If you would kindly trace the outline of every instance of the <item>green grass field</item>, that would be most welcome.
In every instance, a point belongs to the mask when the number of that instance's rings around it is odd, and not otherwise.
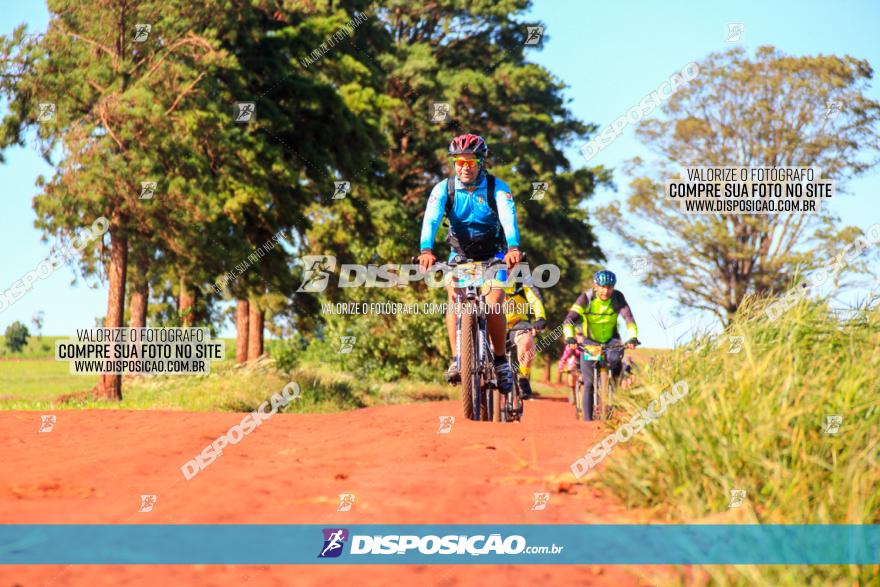
[[[0,358],[0,409],[54,409],[95,407],[130,409],[172,409],[202,411],[248,411],[254,401],[257,405],[288,382],[287,376],[265,364],[255,368],[237,368],[234,364],[234,340],[224,339],[226,343],[226,360],[212,363],[212,373],[207,376],[132,377],[124,379],[123,402],[110,404],[82,399],[60,403],[54,402],[59,396],[89,391],[99,378],[95,375],[71,375],[67,362],[55,361],[52,354],[42,353],[42,358],[33,358],[41,353],[39,347],[21,354],[32,358]],[[440,372],[434,382],[401,380],[390,383],[372,382],[310,363],[292,372],[292,381],[307,381],[317,401],[301,402],[307,411],[335,411],[369,405],[457,398],[458,389],[444,384]],[[545,395],[561,395],[563,390],[539,383],[543,376],[543,364],[540,357],[532,368],[533,389]],[[648,364],[649,357],[664,353],[657,349],[637,349],[633,354],[640,363]],[[556,382],[556,362],[551,365],[551,381]],[[54,354],[54,341],[63,337],[44,337],[44,341],[50,341]]]
[[[454,389],[442,384],[404,381],[384,384],[375,383],[344,373],[332,372],[319,366],[304,366],[293,371],[290,376],[275,369],[270,360],[261,361],[254,366],[237,368],[232,360],[214,363],[211,374],[200,376],[125,377],[123,387],[123,401],[110,403],[88,399],[87,393],[98,380],[98,375],[71,375],[67,363],[48,359],[0,360],[0,409],[25,409],[30,410],[95,408],[142,409],[164,409],[194,411],[251,411],[292,380],[301,386],[302,399],[288,409],[299,412],[332,412],[371,405],[420,401],[452,397]],[[57,401],[60,395],[82,395],[63,402]]]
[[[59,395],[83,390],[91,388],[96,380],[95,376],[70,375],[67,362],[57,362],[52,359],[39,359],[5,360],[0,359],[0,406],[5,407],[7,403],[16,399],[41,402],[51,400]]]
[[[6,341],[5,336],[0,335],[0,359],[4,359],[8,358],[15,359],[49,358],[54,356],[55,341],[68,338],[61,336],[46,336],[40,337],[34,336],[30,336],[25,347],[20,352],[14,353],[6,346]]]

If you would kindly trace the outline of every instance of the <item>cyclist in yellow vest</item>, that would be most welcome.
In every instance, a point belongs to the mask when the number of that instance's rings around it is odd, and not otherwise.
[[[546,312],[540,295],[536,287],[526,284],[520,277],[506,287],[505,311],[507,323],[507,331],[516,346],[519,366],[518,374],[520,387],[523,392],[523,397],[527,399],[532,395],[529,379],[531,366],[535,355],[535,339],[534,332],[543,330],[546,325]],[[512,327],[521,322],[529,320],[530,313],[534,315],[535,319],[533,326],[535,330],[529,329],[512,330]]]
[[[578,342],[575,338],[575,324],[580,321],[584,335],[585,344],[603,344],[614,340],[619,342],[621,338],[617,325],[619,316],[626,322],[628,339],[624,344],[629,350],[640,344],[637,338],[638,330],[631,310],[622,292],[615,289],[616,277],[614,273],[603,269],[594,275],[592,288],[581,293],[567,315],[563,327],[567,345],[576,351]],[[619,380],[622,370],[623,350],[609,350],[607,354],[608,365],[614,377]],[[592,389],[594,361],[586,361],[581,355],[580,364],[585,389]],[[588,393],[584,408],[587,419],[592,419],[592,395]]]

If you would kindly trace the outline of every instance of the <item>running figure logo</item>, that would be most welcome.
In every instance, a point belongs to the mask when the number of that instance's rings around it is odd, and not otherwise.
[[[151,512],[157,500],[157,496],[153,494],[145,494],[141,496],[141,504],[138,512]]]
[[[43,432],[47,433],[52,431],[57,420],[56,415],[41,415],[41,422],[39,432]]]
[[[324,537],[323,548],[318,558],[335,558],[340,556],[343,551],[343,547],[349,536],[349,530],[342,528],[326,528],[322,530]]]
[[[827,435],[834,435],[839,433],[840,427],[842,425],[843,419],[841,415],[827,415],[826,418],[825,426],[823,429],[823,433]]]
[[[728,354],[735,354],[739,353],[742,349],[742,345],[744,340],[744,336],[740,335],[734,336],[732,335],[728,337],[729,339],[729,347]]]
[[[49,121],[54,120],[56,111],[56,103],[39,103],[39,112],[38,121]]]
[[[352,352],[354,344],[356,343],[356,337],[352,336],[340,336],[341,342],[339,353],[344,354],[349,354]]]
[[[528,46],[533,46],[538,45],[541,41],[543,33],[544,27],[540,26],[527,26],[527,34],[526,39],[524,44]]]
[[[438,433],[443,434],[448,434],[451,430],[454,424],[455,420],[455,416],[439,416],[440,424]]]
[[[340,499],[340,503],[337,509],[337,512],[344,511],[351,511],[353,505],[355,500],[355,495],[353,494],[344,493],[339,495]]]
[[[336,265],[336,258],[333,256],[319,255],[306,255],[301,258],[304,268],[303,282],[296,292],[316,293],[324,291],[329,283],[330,274],[327,270],[334,270]]]
[[[147,41],[151,30],[151,24],[136,24],[133,39],[132,37],[132,42],[138,43],[142,43]]]
[[[648,257],[634,257],[630,260],[631,262],[631,272],[634,276],[638,277],[644,275],[648,268],[649,261]]]
[[[742,40],[744,32],[744,23],[728,23],[726,42],[738,42]]]
[[[248,123],[253,121],[255,116],[255,102],[237,102],[234,107],[234,119],[236,123]]]
[[[340,199],[344,199],[351,190],[350,182],[346,181],[334,181],[334,193],[331,198],[335,200]]]
[[[745,501],[747,495],[745,490],[741,489],[730,489],[730,501],[727,507],[729,509],[742,506]]]
[[[549,186],[548,182],[532,182],[532,191],[531,200],[542,200],[545,196]]]
[[[830,120],[836,118],[840,114],[841,110],[841,103],[836,101],[827,101],[827,109],[825,115],[825,120]]]
[[[152,199],[155,191],[157,187],[157,181],[141,181],[142,190],[138,199]]]
[[[444,122],[446,119],[450,111],[450,104],[443,102],[433,102],[431,105],[431,122]]]
[[[550,498],[550,494],[545,492],[544,493],[536,492],[534,495],[534,502],[531,508],[532,511],[538,511],[545,510]]]

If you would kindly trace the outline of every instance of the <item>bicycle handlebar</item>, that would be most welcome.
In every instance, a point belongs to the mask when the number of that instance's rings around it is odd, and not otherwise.
[[[503,260],[496,259],[492,259],[485,261],[474,261],[469,259],[458,263],[454,262],[446,262],[436,263],[429,268],[428,271],[439,271],[446,268],[453,269],[459,265],[463,264],[480,263],[486,268],[492,267],[504,263]]]
[[[628,343],[626,342],[618,342],[614,343],[610,342],[605,343],[585,344],[581,343],[577,343],[578,350],[586,350],[586,346],[599,346],[603,350],[621,350],[625,349]]]

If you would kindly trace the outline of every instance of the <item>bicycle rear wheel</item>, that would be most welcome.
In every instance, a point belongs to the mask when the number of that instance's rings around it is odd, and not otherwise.
[[[514,393],[512,397],[512,402],[511,411],[514,416],[514,421],[521,421],[524,410],[524,404],[522,392],[517,380],[515,384]]]
[[[514,387],[509,394],[501,394],[503,407],[501,411],[502,422],[513,422],[521,420],[523,410],[522,391],[516,378],[514,381]]]
[[[609,373],[605,407],[605,419],[611,420],[614,408],[614,397],[617,386],[615,382],[615,378]]]
[[[497,387],[492,390],[492,400],[493,408],[491,412],[491,420],[494,422],[502,422],[502,395]]]

